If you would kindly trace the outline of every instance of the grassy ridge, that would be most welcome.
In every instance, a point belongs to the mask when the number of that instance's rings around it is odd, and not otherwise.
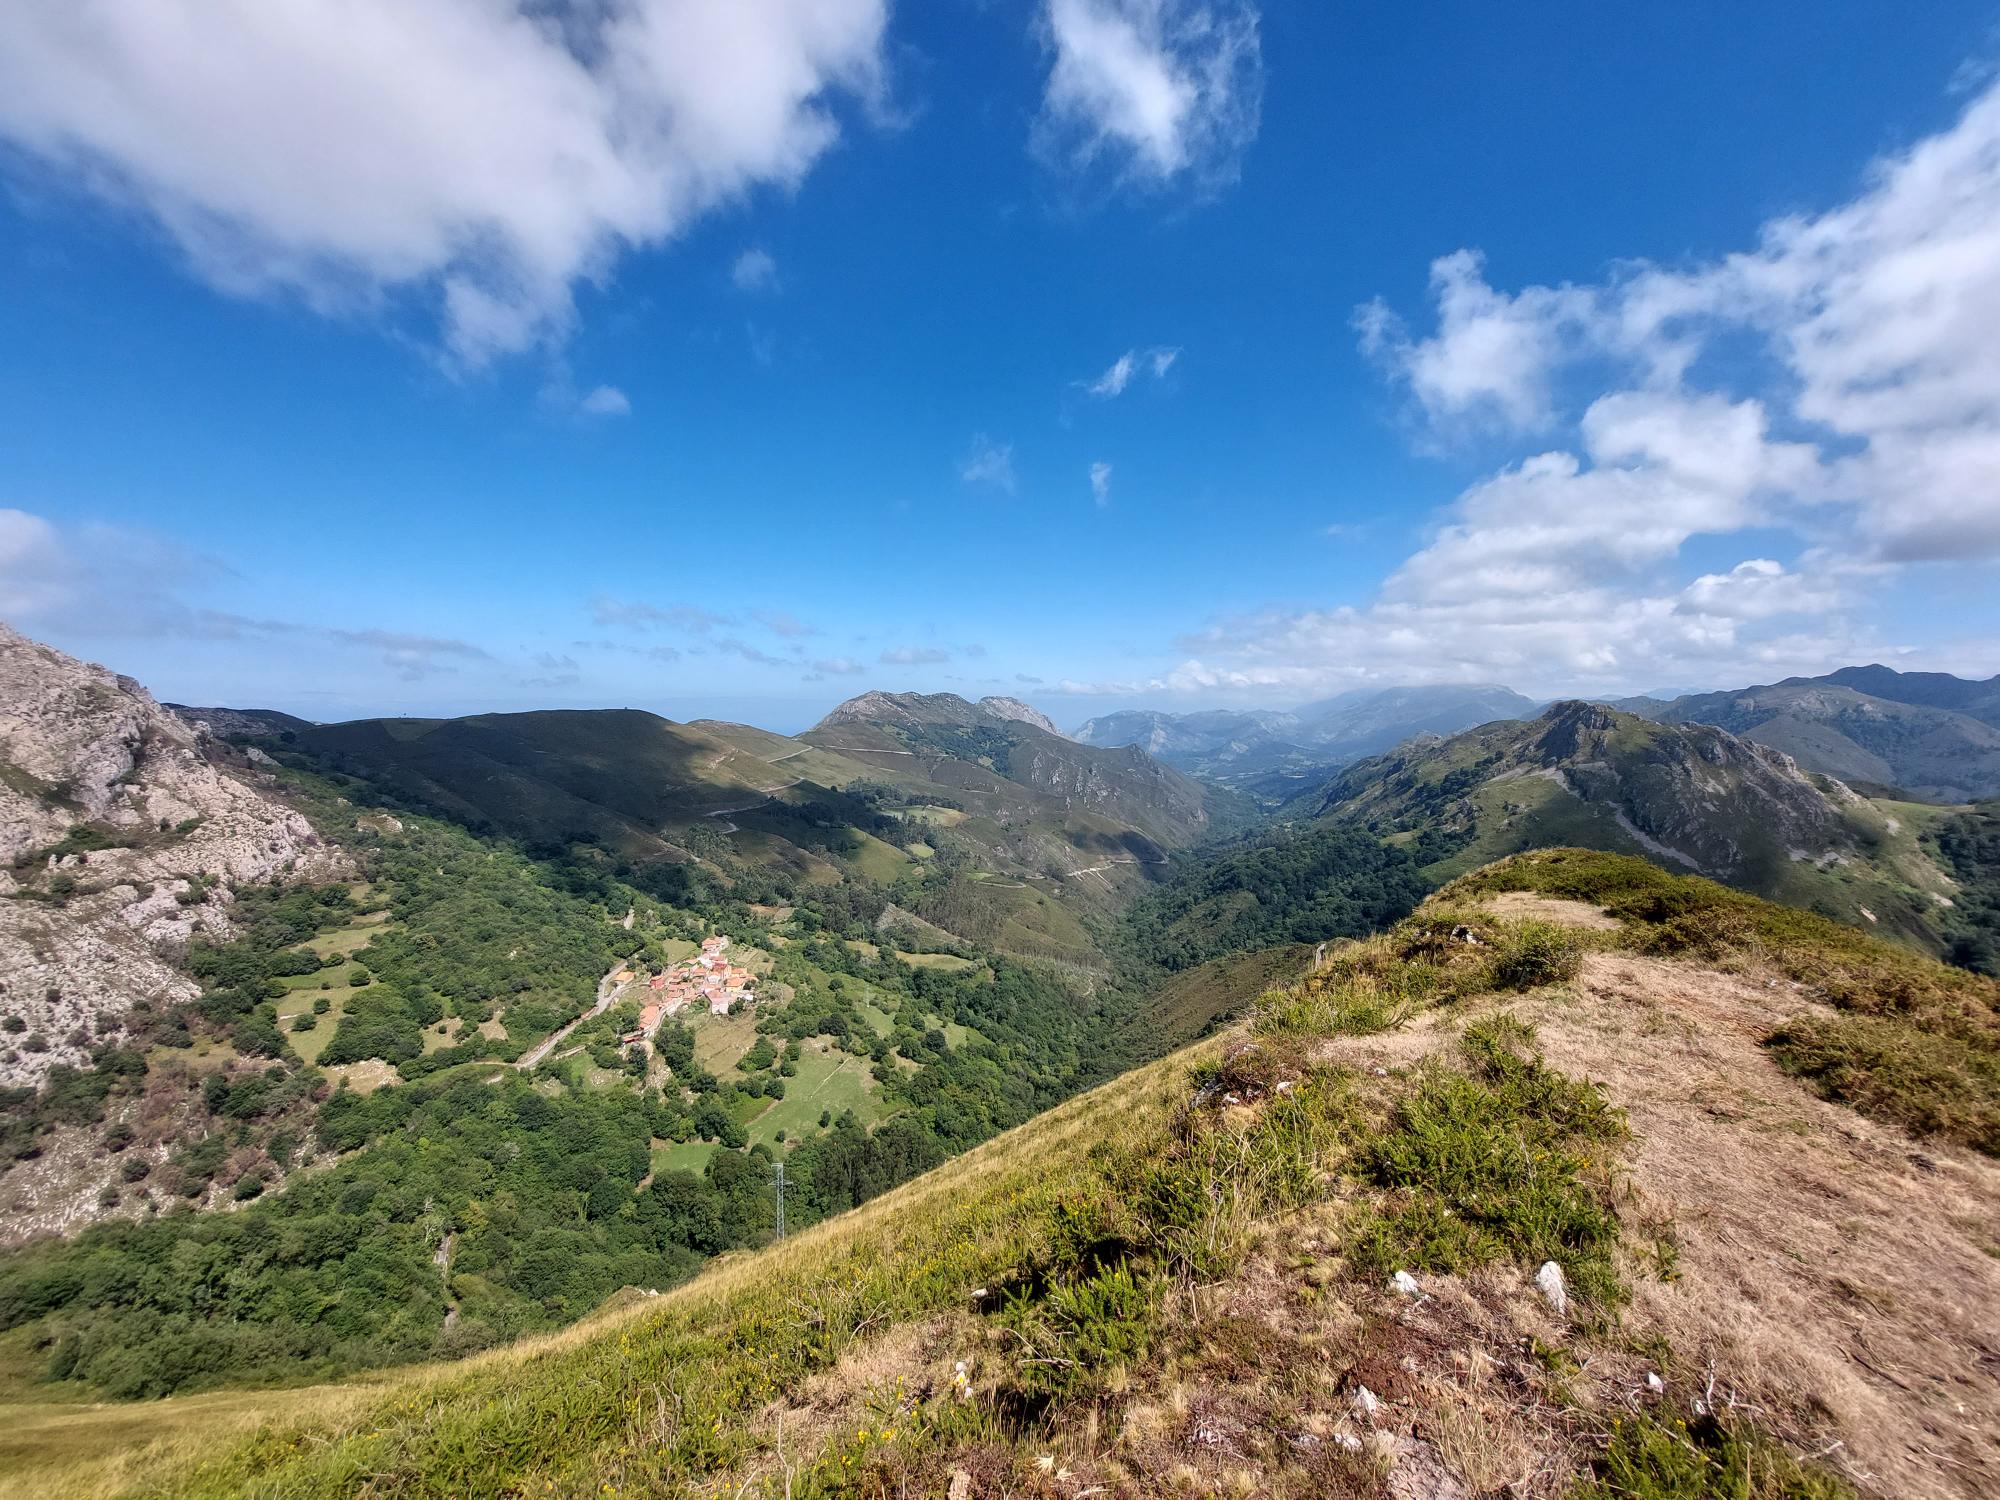
[[[1443,888],[1440,903],[1465,902],[1502,891],[1526,891],[1598,905],[1627,925],[1620,944],[1656,956],[1693,958],[1719,967],[1765,971],[1787,978],[1824,1009],[1805,1010],[1766,1039],[1782,1063],[1830,1097],[1910,1129],[2000,1156],[2000,985],[1820,916],[1765,901],[1699,878],[1671,875],[1642,860],[1570,849],[1534,853],[1487,868]]]

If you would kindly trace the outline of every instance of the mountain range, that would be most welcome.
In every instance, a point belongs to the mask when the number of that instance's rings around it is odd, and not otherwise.
[[[29,1400],[5,1406],[0,1462],[46,1492],[118,1490],[135,1471],[158,1493],[338,1492],[351,1481],[438,1492],[666,1490],[721,1478],[730,1493],[1143,1493],[1255,1469],[1290,1492],[1493,1493],[1492,1432],[1579,1483],[1627,1438],[1574,1439],[1601,1412],[1658,1416],[1636,1456],[1777,1437],[1700,1427],[1698,1368],[1745,1326],[1837,1353],[1859,1288],[1917,1260],[1974,1295],[1969,1317],[1862,1298],[1925,1389],[1977,1365],[1991,1254],[1916,1211],[1947,1171],[1972,1223],[2000,1198],[2000,1010],[1990,981],[1927,959],[2000,909],[2000,844],[1989,816],[1848,782],[1673,705],[1531,704],[1501,690],[1380,692],[1300,710],[1284,728],[1334,756],[1271,814],[1132,745],[1081,742],[1016,700],[863,692],[799,735],[617,709],[317,724],[261,709],[162,708],[129,678],[0,634],[0,803],[11,854],[0,905],[0,1355]],[[1991,1455],[1890,1436],[1891,1381],[1841,1431],[1898,1474],[1974,1473]],[[1868,687],[1784,684],[1794,718],[1843,692],[1980,725],[1978,684],[1867,679]],[[1567,1376],[1485,1384],[1479,1429],[1463,1428],[1466,1341]],[[1860,1180],[1876,1207],[1801,1262],[1813,1204]],[[1821,1278],[1765,1306],[1736,1262]],[[492,1350],[423,1395],[392,1370]],[[229,1411],[264,1430],[304,1411],[313,1439],[233,1438]],[[664,1013],[706,971],[738,998]],[[186,1392],[338,1381],[285,1396]],[[772,1243],[778,1180],[798,1250]],[[1814,1412],[1839,1412],[1853,1381],[1827,1379]],[[157,1396],[135,1428],[102,1401]]]
[[[1920,838],[1947,810],[1900,800],[1864,798],[1835,777],[1806,771],[1790,755],[1707,724],[1653,721],[1601,705],[1572,701],[1557,704],[1533,720],[1495,722],[1443,740],[1419,738],[1386,755],[1358,762],[1286,810],[1296,817],[1359,825],[1386,837],[1427,847],[1434,879],[1444,879],[1517,851],[1574,845],[1634,855],[1897,936],[1934,952],[1943,950],[1956,882]]]
[[[1522,717],[1537,710],[1537,703],[1503,686],[1403,686],[1357,690],[1286,711],[1211,710],[1187,715],[1135,709],[1092,719],[1075,730],[1075,739],[1085,744],[1136,746],[1185,772],[1247,792],[1269,806],[1283,802],[1332,768],[1387,749],[1416,734],[1448,734],[1497,719]]]
[[[1638,700],[1619,705],[1661,722],[1713,724],[1790,754],[1804,767],[1877,788],[1893,788],[1920,801],[1959,802],[2000,796],[2000,677],[1977,682],[1937,673],[1900,673],[1877,664],[1733,691],[1698,694],[1668,701]]]
[[[1803,768],[1831,775],[1864,788],[1918,801],[1954,803],[2000,796],[2000,676],[1976,681],[1939,673],[1903,673],[1878,664],[1736,690],[1606,700],[1613,708],[1662,722],[1713,725],[1790,754]],[[1252,794],[1267,808],[1295,799],[1343,765],[1380,753],[1419,735],[1448,736],[1492,721],[1530,719],[1547,705],[1500,686],[1364,689],[1287,711],[1215,710],[1184,714],[1132,709],[1090,720],[1075,730],[1079,742],[1136,746],[1193,775]]]

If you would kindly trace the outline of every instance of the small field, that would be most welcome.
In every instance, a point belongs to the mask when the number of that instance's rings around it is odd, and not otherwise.
[[[904,962],[914,967],[946,971],[958,971],[975,967],[974,961],[953,954],[943,953],[913,953],[897,950],[896,956]]]
[[[908,869],[910,861],[903,851],[873,836],[859,830],[851,829],[860,846],[850,858],[853,865],[867,879],[883,884],[892,883]]]
[[[278,1027],[295,1053],[308,1065],[314,1065],[331,1039],[353,991],[349,981],[357,965],[349,961],[311,974],[285,977],[278,980],[287,993],[275,1003]],[[363,949],[390,919],[387,910],[364,913],[343,925],[309,939],[304,945],[323,959],[346,958]],[[314,1014],[315,1004],[322,999],[329,1003],[310,1030],[295,1032],[291,1029],[296,1017]],[[435,1050],[431,1034],[426,1032],[426,1049]]]
[[[705,1012],[686,1018],[693,1035],[696,1061],[719,1077],[727,1078],[732,1074],[735,1064],[755,1042],[754,1010],[746,1009],[727,1016],[715,1016]]]
[[[850,1109],[865,1126],[885,1116],[887,1111],[877,1092],[869,1061],[841,1051],[822,1039],[805,1045],[796,1076],[787,1080],[786,1098],[773,1103],[747,1126],[751,1142],[776,1146],[776,1135],[783,1130],[789,1142],[817,1132],[820,1115],[828,1110],[836,1118]]]
[[[699,1142],[677,1143],[654,1140],[651,1152],[651,1169],[655,1176],[674,1171],[686,1171],[699,1176],[705,1171],[709,1161],[720,1148],[715,1142]]]

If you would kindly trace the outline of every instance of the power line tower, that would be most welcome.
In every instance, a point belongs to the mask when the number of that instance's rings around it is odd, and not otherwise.
[[[786,1182],[784,1161],[780,1159],[775,1164],[775,1189],[776,1209],[775,1226],[776,1238],[783,1239],[786,1234],[785,1192]]]

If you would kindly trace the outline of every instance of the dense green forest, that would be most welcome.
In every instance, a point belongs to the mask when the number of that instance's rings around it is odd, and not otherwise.
[[[1132,953],[1169,970],[1183,970],[1224,955],[1289,943],[1361,936],[1401,920],[1429,890],[1413,854],[1360,831],[1342,827],[1309,827],[1254,841],[1234,849],[1178,860],[1166,882],[1137,900],[1124,919],[1124,939]]]
[[[1950,936],[1949,962],[1986,975],[2000,976],[2000,801],[1976,804],[1965,812],[1938,822],[1929,839],[1941,862],[1959,884],[1947,925]]]

